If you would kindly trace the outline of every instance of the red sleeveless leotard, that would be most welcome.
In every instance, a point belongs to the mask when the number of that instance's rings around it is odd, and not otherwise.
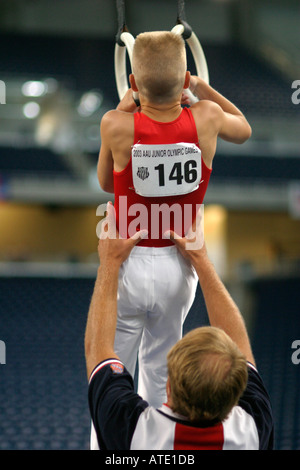
[[[132,167],[131,157],[125,168],[119,172],[114,171],[114,187],[115,197],[114,204],[116,215],[117,227],[121,236],[125,239],[131,235],[133,228],[137,230],[147,228],[149,233],[148,238],[139,242],[139,246],[158,247],[171,246],[173,242],[162,237],[162,233],[169,228],[182,236],[188,231],[187,220],[190,224],[196,215],[198,205],[202,204],[208,185],[211,172],[201,157],[201,183],[197,189],[188,194],[162,197],[144,197],[136,193],[133,186]],[[189,108],[184,108],[176,120],[169,122],[157,122],[140,112],[134,114],[134,143],[149,144],[170,144],[181,142],[194,143],[199,147],[196,127],[193,116]],[[174,220],[173,211],[168,211],[171,215],[169,226],[163,225],[163,219],[159,223],[159,229],[151,230],[154,226],[154,216],[151,217],[151,207],[162,207],[162,204],[166,204],[170,207],[175,204],[181,206],[182,212],[182,219],[178,227],[178,219]],[[145,224],[145,217],[140,217],[139,205],[143,205],[143,214],[147,213],[147,220]],[[184,211],[187,207],[192,214],[184,220]],[[155,223],[157,224],[157,217]]]

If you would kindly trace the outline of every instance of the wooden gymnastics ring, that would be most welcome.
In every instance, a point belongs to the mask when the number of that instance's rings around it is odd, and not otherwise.
[[[114,64],[115,70],[115,76],[118,94],[121,101],[124,96],[129,88],[128,83],[128,79],[126,63],[127,56],[126,55],[126,51],[128,54],[131,68],[132,70],[132,53],[135,40],[127,27],[125,11],[125,0],[116,0],[116,5],[118,16],[118,29],[115,40]],[[139,105],[138,94],[134,92],[133,96],[135,101],[137,105]]]
[[[125,14],[125,0],[116,0],[118,15],[118,32],[116,37],[114,61],[115,67],[115,75],[119,99],[121,100],[129,89],[126,62],[126,52],[128,53],[130,64],[132,70],[132,53],[135,40],[127,28]],[[185,4],[184,0],[177,0],[177,23],[172,30],[173,33],[180,35],[185,39],[191,51],[198,75],[209,84],[209,74],[206,59],[201,45],[197,37],[190,26],[186,21],[185,10]],[[199,101],[188,88],[186,91],[192,104]],[[134,92],[133,97],[138,107],[139,105],[138,92]]]
[[[175,25],[171,31],[178,35],[182,35],[189,47],[191,51],[196,68],[197,74],[201,78],[209,84],[209,74],[206,60],[204,52],[200,43],[196,35],[191,29],[187,23],[183,22]],[[200,100],[188,89],[186,91],[192,104]]]
[[[116,40],[115,46],[114,59],[115,75],[118,94],[121,101],[124,96],[129,89],[128,82],[128,77],[126,63],[126,52],[128,55],[131,67],[132,69],[132,56],[133,48],[135,40],[131,33],[124,31],[120,34],[118,42]],[[134,99],[138,101],[138,94],[134,92]]]
[[[130,64],[132,67],[132,53],[135,40],[131,33],[124,31],[120,34],[119,41],[115,45],[114,63],[115,65],[115,75],[119,99],[121,100],[129,89],[126,62],[126,53],[128,53]],[[172,32],[178,35],[182,35],[190,48],[193,58],[198,76],[208,83],[209,83],[209,74],[205,55],[202,47],[197,37],[193,31],[190,31],[188,38],[184,36],[186,29],[183,24],[178,24],[173,27]],[[186,91],[192,104],[198,101],[197,97],[188,89]],[[139,104],[138,97],[138,93],[134,91],[133,96],[138,106]]]

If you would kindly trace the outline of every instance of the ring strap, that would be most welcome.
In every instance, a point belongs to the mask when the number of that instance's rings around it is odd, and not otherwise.
[[[183,25],[184,29],[183,34],[182,32],[182,37],[186,40],[190,38],[192,34],[192,30],[191,26],[187,23],[186,19],[185,8],[185,1],[183,0],[178,0],[177,3],[177,24],[179,24]]]
[[[185,1],[183,0],[178,0],[177,3],[177,19],[180,20],[186,21],[185,8]]]
[[[128,29],[126,24],[125,9],[125,0],[116,0],[116,4],[118,16],[118,32],[117,32],[115,40],[118,45],[122,47],[125,47],[125,43],[120,38],[122,33],[124,32],[128,32]]]

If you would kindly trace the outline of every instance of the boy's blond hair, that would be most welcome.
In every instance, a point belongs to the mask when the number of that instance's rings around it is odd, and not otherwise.
[[[235,344],[223,330],[213,327],[201,327],[190,332],[179,341],[170,351],[167,358],[171,394],[172,410],[186,417],[193,422],[199,422],[209,420],[223,421],[237,402],[246,387],[248,374],[246,359]]]
[[[168,31],[154,31],[139,34],[136,38],[133,50],[132,65],[132,69],[139,92],[151,102],[156,103],[169,102],[180,94],[184,86],[187,63],[184,39],[180,36]]]

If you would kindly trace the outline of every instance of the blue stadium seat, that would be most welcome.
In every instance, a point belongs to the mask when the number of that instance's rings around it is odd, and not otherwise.
[[[252,286],[256,301],[256,318],[252,341],[254,354],[257,364],[269,392],[273,408],[275,424],[275,444],[277,450],[300,450],[300,380],[299,365],[293,364],[292,359],[293,350],[291,347],[294,340],[300,339],[300,330],[299,313],[300,297],[300,278],[290,279],[268,279],[255,281]]]
[[[26,148],[6,147],[0,146],[0,174],[7,176],[11,174],[22,176],[30,174],[39,174],[40,177],[51,174],[54,174],[58,176],[70,177],[74,176],[70,168],[66,166],[60,156],[49,150],[50,149],[36,147],[30,148]]]
[[[87,381],[84,356],[84,335],[88,308],[94,284],[94,279],[35,278],[0,278],[1,305],[0,310],[0,326],[1,340],[5,341],[7,354],[6,364],[0,366],[2,388],[0,408],[0,449],[46,449],[54,450],[87,449],[89,444],[90,422],[87,398]],[[271,397],[275,420],[275,443],[277,449],[300,450],[300,380],[299,367],[291,362],[291,342],[299,337],[299,279],[255,281],[252,286],[256,299],[257,309],[252,338],[253,349],[257,364]],[[208,324],[207,314],[201,291],[198,287],[197,295],[184,327],[185,332],[198,326]]]

